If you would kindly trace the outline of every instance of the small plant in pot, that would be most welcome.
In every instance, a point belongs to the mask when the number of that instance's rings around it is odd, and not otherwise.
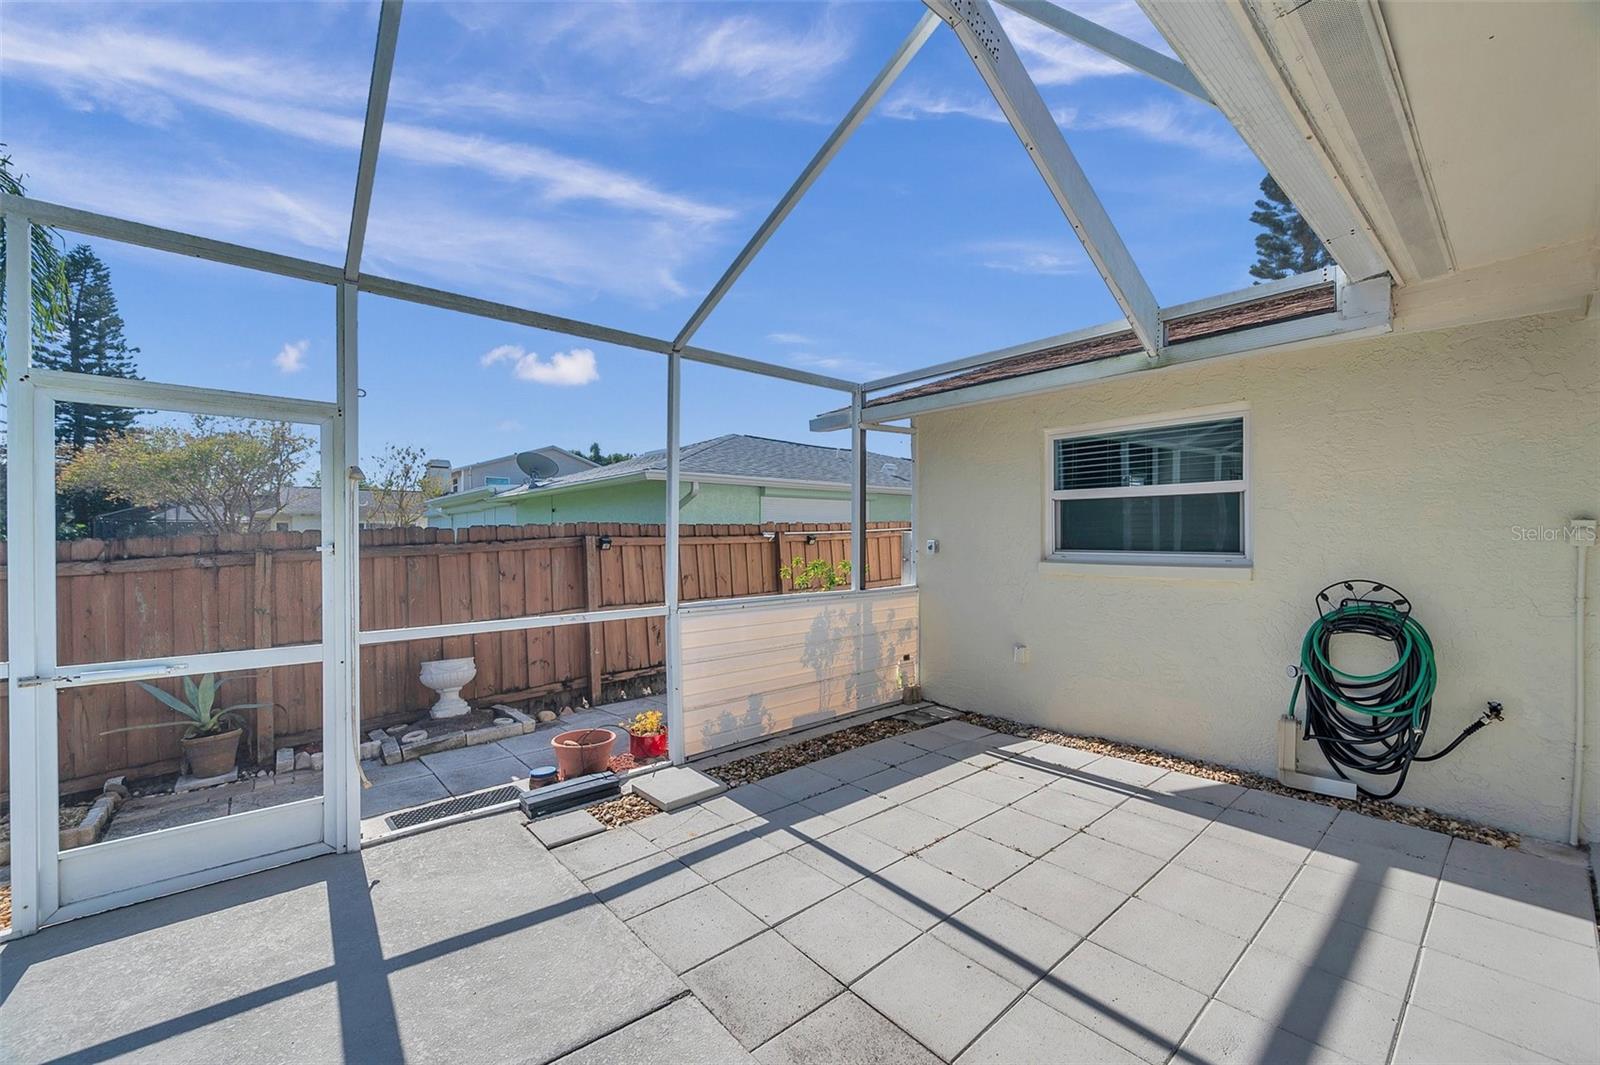
[[[190,775],[197,778],[208,778],[222,775],[235,768],[242,731],[242,715],[246,712],[269,707],[271,703],[239,703],[219,706],[216,699],[223,685],[232,680],[249,678],[232,678],[219,682],[214,674],[206,673],[197,680],[187,677],[182,680],[183,698],[148,683],[138,682],[140,687],[182,718],[178,721],[153,723],[108,730],[102,734],[184,726],[186,730],[181,742]]]
[[[664,716],[660,710],[641,711],[620,726],[630,735],[630,753],[635,760],[641,760],[665,756],[667,749],[667,734]]]

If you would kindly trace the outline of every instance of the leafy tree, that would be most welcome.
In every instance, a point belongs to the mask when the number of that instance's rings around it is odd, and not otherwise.
[[[81,244],[68,252],[62,263],[67,285],[66,299],[55,329],[36,347],[35,362],[52,369],[119,378],[138,378],[133,357],[139,350],[127,344],[108,268],[90,247]],[[75,403],[60,403],[56,413],[56,435],[58,443],[74,452],[124,433],[134,424],[139,412],[128,408]]]
[[[362,487],[371,493],[371,506],[364,520],[373,525],[397,527],[421,524],[426,515],[428,501],[447,492],[448,485],[438,477],[430,474],[424,451],[415,447],[389,444],[371,464],[371,472]]]
[[[67,283],[63,265],[62,240],[53,228],[35,225],[32,229],[30,262],[32,273],[32,330],[36,340],[44,338],[53,332],[66,304]],[[4,144],[0,142],[0,191],[20,196],[25,194],[22,176],[16,172],[10,156],[4,152]],[[0,226],[0,274],[2,274],[6,255],[4,228]],[[5,322],[5,303],[4,286],[0,284],[0,326]],[[6,365],[4,353],[0,353],[0,386],[6,381]]]
[[[588,449],[576,448],[571,450],[575,454],[586,458],[590,461],[602,466],[608,465],[636,457],[633,453],[615,452],[606,453],[602,451],[598,442],[592,442]]]
[[[1332,264],[1332,258],[1321,241],[1270,174],[1263,178],[1260,188],[1264,198],[1255,201],[1256,209],[1249,218],[1266,231],[1256,236],[1257,262],[1249,268],[1250,275],[1262,280],[1274,280],[1319,269]]]
[[[300,435],[290,423],[230,420],[197,415],[188,429],[169,426],[133,430],[85,448],[71,457],[58,475],[58,484],[73,490],[102,490],[139,506],[156,508],[177,507],[211,533],[266,532],[287,503],[294,476],[317,444],[312,438]]]

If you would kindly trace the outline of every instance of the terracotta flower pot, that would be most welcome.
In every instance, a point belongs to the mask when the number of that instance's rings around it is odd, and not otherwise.
[[[667,752],[667,734],[663,732],[649,735],[640,735],[630,734],[630,753],[635,760],[642,760],[664,756]]]
[[[181,743],[191,776],[202,779],[220,776],[235,768],[242,729],[236,728],[226,732],[182,739]]]
[[[616,733],[607,728],[590,728],[562,732],[552,738],[552,749],[555,754],[559,778],[565,780],[592,773],[602,772],[607,768],[616,739]]]

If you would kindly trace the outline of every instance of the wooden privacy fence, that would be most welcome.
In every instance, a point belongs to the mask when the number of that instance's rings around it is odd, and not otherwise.
[[[303,644],[322,639],[320,533],[280,533],[65,542],[57,546],[58,660],[67,665]],[[487,526],[454,531],[416,528],[362,530],[360,557],[360,625],[373,630],[664,603],[664,527],[657,525],[574,523],[561,525]],[[374,645],[360,651],[363,726],[409,719],[435,697],[417,679],[422,660],[474,656],[478,675],[463,693],[472,702],[603,701],[610,689],[649,677],[665,668],[663,617]],[[136,683],[61,690],[57,731],[62,792],[94,788],[118,772],[137,777],[177,770],[180,728],[108,732],[174,717]],[[681,596],[684,601],[780,594],[796,590],[779,572],[791,559],[845,561],[851,552],[848,525],[793,523],[757,525],[684,525],[681,530]],[[267,762],[278,745],[317,741],[321,728],[321,664],[257,670],[223,687],[225,702],[272,704],[249,715],[253,757]],[[866,585],[881,588],[901,584],[905,523],[869,524]],[[0,755],[7,740],[5,693],[0,687]],[[5,569],[0,567],[0,603],[4,603]],[[0,756],[0,781],[9,768]]]

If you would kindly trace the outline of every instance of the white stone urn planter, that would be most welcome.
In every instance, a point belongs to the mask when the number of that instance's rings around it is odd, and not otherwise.
[[[470,712],[470,706],[459,694],[461,689],[472,681],[476,674],[475,660],[471,656],[466,658],[426,661],[421,664],[420,680],[423,685],[439,693],[439,698],[430,711],[430,716],[435,719],[450,718],[464,715]]]

